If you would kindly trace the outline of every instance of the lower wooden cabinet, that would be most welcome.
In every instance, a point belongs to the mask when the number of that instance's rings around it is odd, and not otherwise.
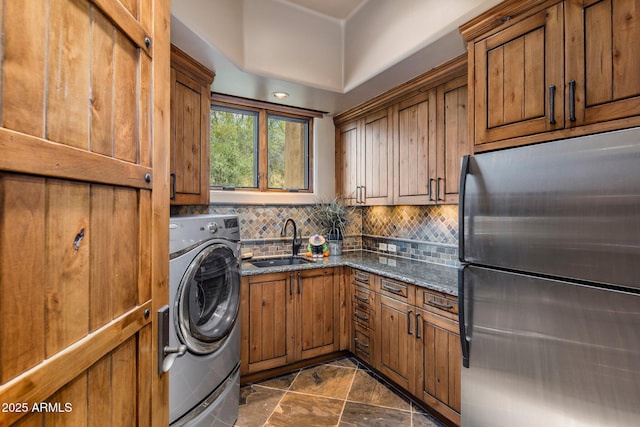
[[[376,337],[379,350],[377,369],[396,383],[409,391],[413,390],[415,383],[415,327],[412,317],[412,313],[416,309],[408,304],[385,296],[381,296],[378,311],[378,322],[379,326]]]
[[[286,273],[278,273],[243,277],[241,283],[241,304],[240,308],[242,327],[241,362],[241,374],[247,374],[283,366],[298,361],[340,350],[340,280],[334,280],[334,269],[328,268]]]
[[[418,310],[416,314],[417,321],[416,328],[415,354],[416,383],[413,389],[416,396],[446,417],[459,425],[461,396],[460,384],[461,366],[461,349],[457,322],[432,313],[428,311]]]

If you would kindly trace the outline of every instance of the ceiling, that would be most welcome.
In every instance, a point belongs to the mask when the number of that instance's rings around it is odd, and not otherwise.
[[[464,44],[458,31],[460,25],[500,2],[500,0],[460,0],[445,2],[438,0],[180,0],[171,3],[171,42],[216,73],[212,89],[216,92],[321,111],[331,115],[343,112],[466,52]],[[290,97],[278,101],[271,94],[277,91],[290,93]]]
[[[281,0],[283,3],[287,3],[296,6],[339,20],[346,20],[369,0]]]

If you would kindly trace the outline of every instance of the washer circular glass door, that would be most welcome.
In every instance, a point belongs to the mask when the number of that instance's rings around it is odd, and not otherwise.
[[[175,315],[174,319],[180,340],[186,345],[190,352],[197,354],[206,354],[214,352],[221,346],[234,325],[238,314],[240,280],[239,265],[233,251],[227,246],[220,244],[214,244],[202,250],[190,264],[180,283],[175,303]]]

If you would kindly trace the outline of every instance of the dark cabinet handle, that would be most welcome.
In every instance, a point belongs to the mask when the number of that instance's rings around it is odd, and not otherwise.
[[[171,182],[171,191],[170,200],[175,200],[176,198],[176,180],[177,178],[176,173],[172,173],[170,174]]]
[[[290,296],[292,296],[293,292],[292,288],[293,286],[293,273],[290,274],[289,292]]]
[[[407,323],[408,335],[412,335],[411,326],[411,315],[413,311],[412,310],[408,310],[407,315]]]
[[[445,200],[440,196],[441,192],[440,190],[441,188],[441,181],[444,181],[444,179],[440,177],[437,178],[436,195],[436,201],[440,201]]]
[[[389,286],[390,285],[383,284],[382,286],[382,290],[383,289],[396,294],[402,295],[402,289],[397,288]]]
[[[575,92],[576,84],[575,80],[571,80],[569,83],[569,100],[570,98],[569,107],[569,120],[572,121],[576,121],[575,108]]]
[[[355,299],[364,303],[368,304],[369,302],[370,301],[366,298],[360,296],[356,294],[355,296],[354,294]]]
[[[556,87],[555,85],[551,85],[550,87],[549,85],[549,117],[550,115],[549,123],[553,125],[556,124],[555,115],[555,97]]]
[[[370,345],[362,342],[357,338],[354,339],[354,340],[357,345],[362,347],[366,348],[370,347],[368,346]]]
[[[369,318],[361,315],[360,316],[357,312],[353,314],[356,315],[354,316],[364,322],[368,322]]]
[[[422,338],[420,334],[419,336],[419,330],[420,318],[421,314],[419,313],[417,313],[415,317],[416,323],[415,327],[416,337],[418,339]]]
[[[448,310],[450,310],[454,308],[452,305],[448,304],[444,304],[439,302],[432,299],[428,299],[428,303],[435,306]]]
[[[297,282],[298,294],[301,294],[301,275],[299,272],[297,275]]]

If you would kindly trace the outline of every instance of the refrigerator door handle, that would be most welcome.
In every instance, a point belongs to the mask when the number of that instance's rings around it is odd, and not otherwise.
[[[461,262],[465,262],[464,245],[464,218],[465,204],[466,182],[466,178],[468,174],[469,170],[469,164],[470,156],[465,154],[462,159],[462,163],[460,180],[459,187],[459,220],[458,237],[459,235],[458,248],[459,259]]]
[[[464,290],[465,286],[464,279],[464,273],[466,266],[465,264],[458,269],[458,300],[459,322],[460,339],[461,343],[462,357],[462,363],[464,368],[469,368],[469,352],[470,342],[466,335],[465,312],[464,297],[465,295]]]

